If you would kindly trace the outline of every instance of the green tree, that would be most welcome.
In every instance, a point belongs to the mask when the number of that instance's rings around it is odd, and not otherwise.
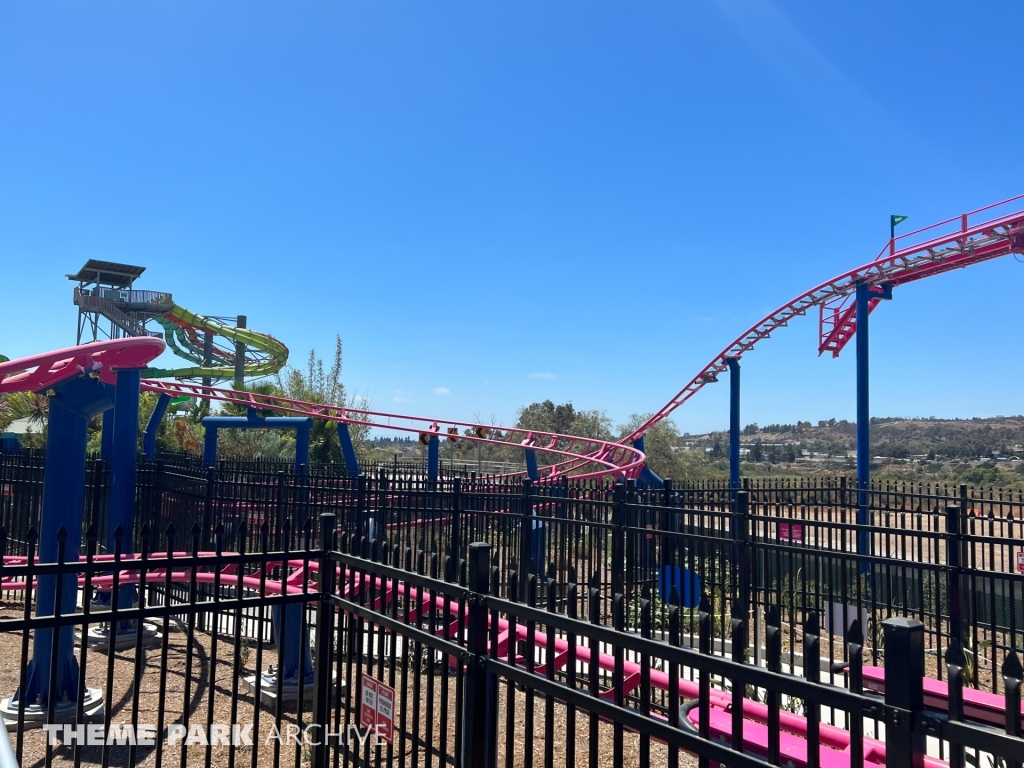
[[[38,449],[45,448],[47,431],[49,402],[47,395],[30,392],[15,392],[7,395],[11,420],[28,419],[28,432],[19,439],[23,448]]]
[[[762,442],[759,438],[753,445],[750,450],[749,457],[750,461],[757,463],[763,461],[764,457],[764,451]]]
[[[325,370],[323,362],[316,354],[315,349],[310,349],[305,370],[289,367],[277,376],[277,386],[286,398],[331,406],[366,409],[369,405],[366,398],[349,398],[341,379],[342,369],[342,342],[339,334],[336,339],[333,361],[329,370]],[[320,463],[341,463],[343,459],[336,423],[325,419],[314,419],[310,435],[310,461]],[[365,446],[371,428],[368,423],[350,424],[349,431],[358,454],[362,457],[368,452]]]
[[[516,428],[521,429],[579,436],[607,440],[611,439],[611,421],[604,412],[596,410],[577,411],[571,402],[555,405],[550,399],[542,402],[535,402],[519,410]]]
[[[10,425],[15,420],[13,408],[10,403],[9,394],[0,394],[0,432],[6,431]]]
[[[555,433],[604,440],[612,440],[611,421],[604,412],[596,410],[577,411],[571,402],[557,405],[550,400],[532,403],[519,409],[515,428],[520,430]],[[501,449],[492,453],[498,460],[515,462],[522,461],[521,451],[517,449]],[[538,451],[537,458],[540,465],[547,465],[564,461],[566,457]],[[567,448],[565,444],[558,446],[562,449]]]

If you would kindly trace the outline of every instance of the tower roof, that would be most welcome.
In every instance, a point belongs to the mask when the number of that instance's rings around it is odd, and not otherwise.
[[[75,274],[69,274],[65,276],[71,280],[84,283],[95,283],[118,288],[130,287],[133,281],[139,277],[145,271],[145,267],[136,266],[99,260],[91,259]]]

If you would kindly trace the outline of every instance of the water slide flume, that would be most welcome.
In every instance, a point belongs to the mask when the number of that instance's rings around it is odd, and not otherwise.
[[[176,355],[195,364],[191,367],[166,369],[149,367],[144,374],[150,378],[197,379],[208,378],[216,380],[233,379],[235,375],[236,347],[230,348],[211,343],[209,359],[212,364],[208,365],[204,343],[206,333],[222,337],[236,344],[244,345],[246,357],[243,370],[245,378],[256,378],[277,373],[287,364],[288,349],[282,342],[267,334],[235,326],[195,313],[176,304],[167,312],[152,318],[162,327],[167,345]]]

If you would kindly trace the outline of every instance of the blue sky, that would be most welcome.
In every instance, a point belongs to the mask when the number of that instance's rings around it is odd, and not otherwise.
[[[148,266],[139,287],[172,291],[179,304],[203,314],[247,314],[250,326],[282,338],[298,363],[312,346],[327,356],[338,332],[345,345],[345,382],[381,410],[512,423],[517,406],[546,398],[604,410],[615,420],[660,407],[733,337],[790,296],[874,257],[887,237],[890,213],[907,214],[915,227],[1024,192],[1022,61],[1009,32],[1024,27],[1024,3],[742,1],[465,3],[436,0],[430,3],[346,2],[4,3],[0,15],[0,352],[14,357],[73,344],[76,316],[66,275],[91,257]],[[944,417],[1022,414],[1020,334],[1024,265],[1011,258],[904,287],[872,319],[873,414]],[[817,316],[796,323],[744,359],[744,423],[854,417],[854,350],[836,360],[816,357]],[[680,428],[691,433],[727,426],[727,387],[709,387],[675,414]]]

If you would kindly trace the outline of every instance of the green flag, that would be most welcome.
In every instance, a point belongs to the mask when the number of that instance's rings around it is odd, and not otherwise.
[[[908,218],[908,216],[898,215],[891,215],[891,226],[894,227],[898,225],[904,221]]]

